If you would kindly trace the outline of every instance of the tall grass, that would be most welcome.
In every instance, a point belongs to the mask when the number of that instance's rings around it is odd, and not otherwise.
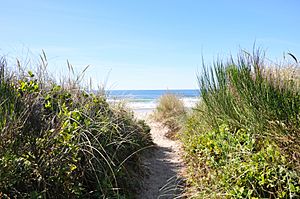
[[[296,198],[300,197],[300,112],[300,88],[299,65],[275,67],[270,66],[265,61],[264,55],[258,51],[252,54],[242,52],[236,59],[232,58],[227,62],[215,62],[212,67],[204,67],[204,73],[198,77],[202,101],[197,107],[192,116],[188,119],[185,132],[182,137],[185,146],[187,161],[190,166],[189,180],[196,188],[197,197],[224,198]]]
[[[139,184],[139,177],[143,172],[139,164],[139,157],[138,152],[151,145],[150,128],[142,121],[137,121],[132,114],[121,107],[114,109],[107,103],[104,95],[86,92],[80,86],[77,79],[66,84],[58,85],[46,75],[46,70],[40,68],[38,75],[30,71],[17,72],[9,71],[6,61],[2,58],[0,64],[0,162],[0,198],[133,198],[135,190]],[[42,58],[43,66],[47,65],[45,54]]]

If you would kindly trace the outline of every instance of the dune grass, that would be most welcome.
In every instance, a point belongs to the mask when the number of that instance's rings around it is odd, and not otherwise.
[[[210,67],[204,66],[204,73],[198,77],[202,99],[186,122],[184,133],[181,136],[185,152],[185,157],[188,167],[187,181],[190,185],[189,191],[192,198],[300,198],[300,86],[300,73],[298,64],[288,64],[284,66],[273,66],[265,61],[263,54],[258,51],[252,54],[242,52],[236,59],[232,58],[227,62],[217,61]]]
[[[143,173],[139,163],[139,152],[151,145],[150,128],[142,121],[137,121],[131,113],[121,107],[113,108],[106,101],[106,97],[102,94],[97,94],[85,91],[78,82],[79,78],[74,80],[66,78],[62,85],[58,85],[48,76],[45,68],[46,56],[41,56],[42,63],[36,73],[23,69],[19,63],[17,71],[9,71],[6,61],[2,58],[0,64],[0,175],[0,198],[134,198],[134,194],[139,185],[139,178]]]
[[[160,97],[158,101],[157,106],[153,114],[153,118],[157,121],[159,122],[169,129],[168,135],[166,136],[170,137],[174,137],[175,135],[182,127],[183,122],[186,115],[186,110],[184,106],[184,104],[180,98],[174,94],[170,93],[166,93]]]

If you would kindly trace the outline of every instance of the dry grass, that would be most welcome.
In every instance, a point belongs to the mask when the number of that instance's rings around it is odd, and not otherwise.
[[[153,119],[161,123],[166,127],[169,129],[168,137],[174,137],[177,132],[182,128],[182,123],[186,115],[186,110],[184,106],[184,104],[180,98],[174,94],[168,93],[161,96],[158,101],[158,104],[155,111],[154,110]]]

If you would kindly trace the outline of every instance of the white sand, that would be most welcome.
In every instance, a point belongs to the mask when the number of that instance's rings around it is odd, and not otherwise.
[[[145,119],[147,123],[151,128],[151,134],[154,142],[156,146],[146,154],[144,155],[143,159],[143,163],[149,170],[149,175],[144,179],[143,184],[143,190],[141,190],[138,196],[139,199],[157,199],[155,198],[166,199],[181,198],[179,195],[182,190],[182,180],[179,176],[183,169],[183,162],[180,155],[181,147],[180,142],[171,140],[165,137],[166,132],[167,134],[167,129],[162,127],[159,123],[153,121],[148,117],[152,112],[152,110],[145,111],[135,110],[135,116],[140,119]]]

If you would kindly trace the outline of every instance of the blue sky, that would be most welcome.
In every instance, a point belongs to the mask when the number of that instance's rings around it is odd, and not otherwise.
[[[299,24],[300,18],[299,10],[300,6],[300,0],[266,0],[262,1],[256,0],[249,1],[219,0],[131,0],[123,1],[109,0],[105,1],[99,0],[78,1],[64,0],[7,0],[1,2],[0,15],[0,53],[9,58],[18,57],[24,60],[28,57],[35,58],[43,50],[47,53],[49,69],[56,77],[66,72],[66,59],[72,64],[76,71],[80,72],[85,66],[90,65],[85,77],[93,79],[94,85],[103,83],[108,79],[106,87],[110,89],[174,89],[197,88],[196,74],[201,69],[203,55],[206,64],[219,57],[225,58],[232,54],[236,54],[240,48],[251,51],[254,43],[267,51],[267,55],[272,59],[282,59],[283,53],[291,52],[300,58],[300,28]]]

